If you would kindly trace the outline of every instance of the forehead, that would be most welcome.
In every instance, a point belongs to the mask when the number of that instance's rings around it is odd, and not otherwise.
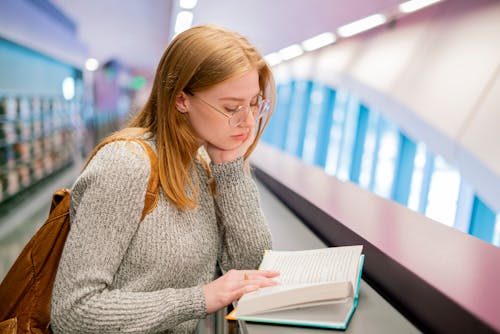
[[[259,82],[259,75],[257,70],[252,70],[241,75],[229,79],[215,85],[203,92],[207,95],[211,95],[215,96],[219,98],[246,99],[254,96],[260,91]]]

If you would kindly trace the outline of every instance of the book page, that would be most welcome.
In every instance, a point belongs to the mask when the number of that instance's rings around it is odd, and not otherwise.
[[[268,269],[280,271],[280,276],[274,279],[280,283],[276,286],[266,287],[246,294],[239,300],[237,308],[237,316],[255,314],[272,310],[308,307],[318,303],[331,303],[347,301],[347,299],[353,299],[359,277],[362,246],[344,246],[302,251],[266,251],[260,269],[264,270]]]
[[[241,298],[237,308],[238,315],[249,315],[258,313],[296,308],[310,307],[316,305],[336,303],[344,303],[349,299],[353,300],[353,290],[350,282],[343,282],[341,283],[324,283],[299,287],[293,286],[288,286],[288,289],[277,291],[271,288],[264,288],[257,291],[246,294]]]
[[[351,282],[354,288],[357,284],[358,267],[362,250],[362,246],[347,246],[343,247],[333,247],[321,249],[288,252],[286,251],[266,251],[264,258],[259,269],[270,269],[279,271],[280,275],[276,279],[282,286],[287,285],[294,285],[313,284],[329,282],[343,282],[347,281]]]

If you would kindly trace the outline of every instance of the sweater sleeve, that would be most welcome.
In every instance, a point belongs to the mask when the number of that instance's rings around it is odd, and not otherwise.
[[[258,267],[262,259],[264,250],[272,248],[271,235],[260,206],[259,194],[255,183],[251,176],[244,171],[243,159],[239,158],[233,161],[221,164],[213,165],[211,169],[216,185],[216,194],[215,202],[217,206],[218,218],[222,235],[222,241],[221,264],[224,270],[235,269],[254,269]]]
[[[140,218],[144,203],[144,198],[150,171],[149,160],[146,154],[140,155],[142,149],[137,145],[138,150],[130,150],[123,141],[106,145],[97,153],[73,187],[71,209],[71,227],[60,262],[53,290],[51,312],[51,326],[55,333],[113,333],[123,331],[134,333],[147,333],[161,331],[191,319],[202,318],[206,315],[203,293],[201,287],[178,289],[169,288],[156,291],[126,291],[112,288],[114,276],[140,223]]]

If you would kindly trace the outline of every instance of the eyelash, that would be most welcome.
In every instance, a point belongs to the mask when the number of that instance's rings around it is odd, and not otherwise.
[[[227,112],[232,113],[236,112],[238,107],[233,108],[225,107],[224,107]],[[255,102],[251,103],[250,106],[257,106],[258,104],[258,99],[256,99]]]
[[[237,107],[235,108],[231,108],[225,107],[225,110],[230,113],[235,113],[237,111]]]

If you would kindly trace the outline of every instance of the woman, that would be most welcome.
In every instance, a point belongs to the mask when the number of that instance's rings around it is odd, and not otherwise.
[[[141,221],[145,193],[150,171],[149,161],[138,153],[142,148],[137,143],[114,142],[103,146],[92,159],[73,187],[71,209],[71,229],[61,258],[52,296],[51,327],[55,333],[99,333],[124,331],[134,333],[189,333],[195,330],[199,319],[228,305],[245,293],[275,284],[273,278],[279,273],[255,270],[259,264],[264,250],[271,248],[271,236],[260,209],[257,189],[246,168],[246,159],[254,148],[270,115],[270,104],[275,98],[274,83],[271,70],[253,46],[242,36],[215,26],[199,26],[181,33],[172,41],[160,61],[150,97],[144,107],[130,123],[130,127],[142,129],[142,137],[157,153],[158,168],[161,192],[155,208]],[[209,175],[198,157],[200,147],[211,160]],[[215,280],[217,262],[226,274]]]

